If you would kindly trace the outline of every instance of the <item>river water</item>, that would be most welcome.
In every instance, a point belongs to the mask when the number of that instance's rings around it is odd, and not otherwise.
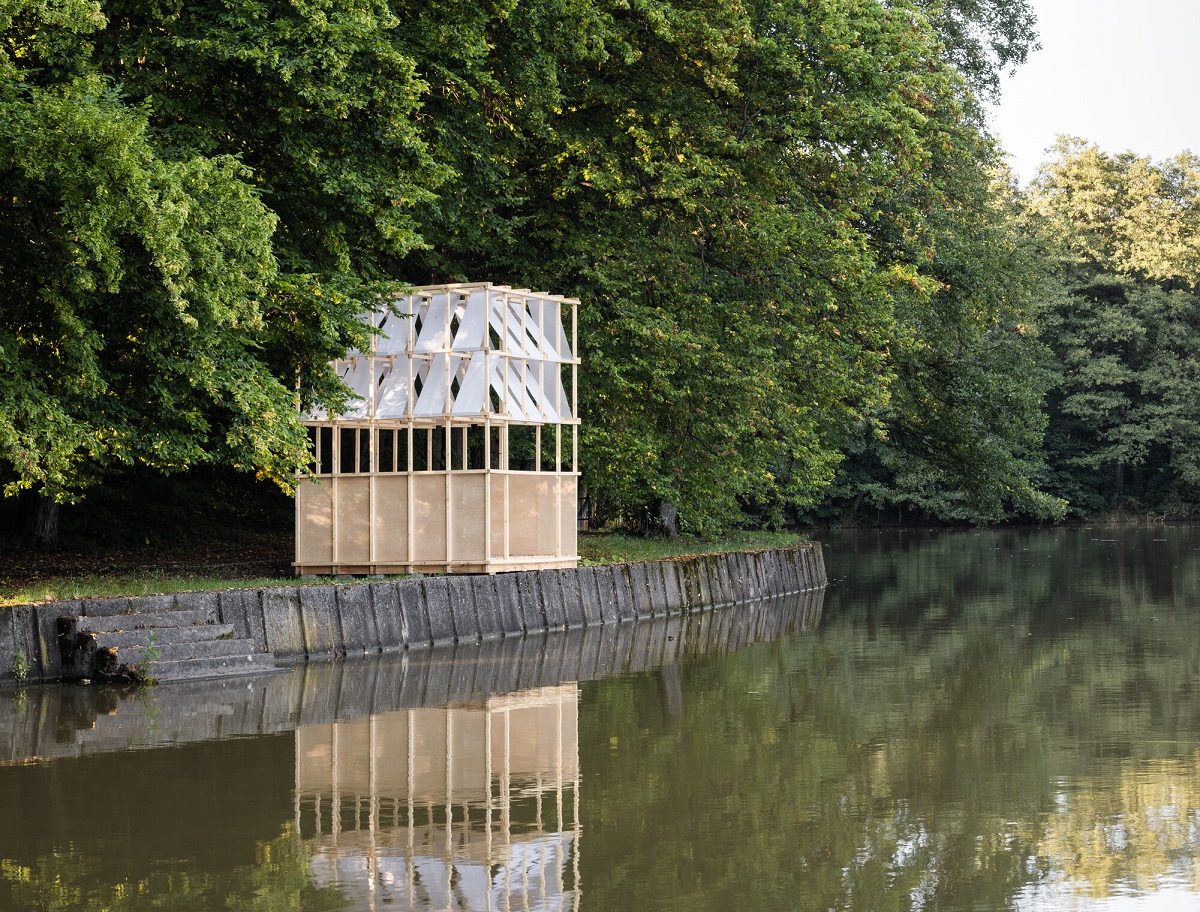
[[[138,693],[65,686],[0,692],[0,910],[627,910],[1200,910],[1200,529],[1093,529],[839,535],[828,540],[829,591],[813,596],[684,619],[303,667],[267,678],[162,687]]]

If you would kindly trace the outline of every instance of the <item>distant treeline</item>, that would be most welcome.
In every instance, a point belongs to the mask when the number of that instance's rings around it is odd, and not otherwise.
[[[969,522],[1125,515],[1184,517],[1200,512],[1200,161],[1188,153],[1160,163],[1129,153],[1110,155],[1078,138],[1062,137],[1030,186],[1020,193],[1007,186],[1008,209],[992,229],[994,247],[974,246],[942,275],[942,287],[913,311],[911,333],[892,351],[893,378],[889,402],[861,430],[822,505],[804,515],[838,521],[879,516]],[[981,227],[964,225],[935,252],[936,264],[944,270],[964,236],[978,238]],[[969,290],[984,295],[960,309],[942,305]]]
[[[134,470],[173,474],[204,466],[227,466],[288,487],[307,452],[293,397],[337,407],[346,395],[326,361],[365,340],[355,314],[399,283],[488,280],[580,296],[584,483],[597,518],[649,529],[674,518],[688,531],[868,517],[879,511],[975,523],[1125,510],[1188,514],[1200,503],[1198,313],[1200,164],[1190,157],[1159,164],[1066,139],[1030,189],[1019,192],[985,123],[984,105],[1037,41],[1026,0],[497,0],[485,3],[202,0],[0,0],[0,483],[40,504],[77,498]]]

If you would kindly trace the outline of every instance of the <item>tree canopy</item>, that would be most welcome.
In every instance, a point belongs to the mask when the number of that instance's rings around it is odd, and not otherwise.
[[[325,2],[0,0],[0,292],[0,477],[5,489],[70,500],[130,466],[172,473],[207,464],[231,466],[288,487],[306,454],[297,405],[338,405],[347,393],[325,364],[365,336],[355,314],[401,284],[483,279],[580,296],[584,481],[599,517],[649,529],[675,513],[689,530],[855,516],[865,504],[971,523],[1097,509],[1107,496],[1078,473],[1162,463],[1172,467],[1152,483],[1181,507],[1191,502],[1189,448],[1190,296],[1200,272],[1196,159],[1155,163],[1066,140],[1027,194],[1016,188],[986,127],[983,104],[1037,43],[1030,5],[979,0],[636,0],[508,0],[472,5],[373,0],[349,6]],[[1114,319],[1145,344],[1115,354]]]
[[[98,6],[86,3],[34,4],[8,2],[0,10],[0,125],[0,233],[0,291],[6,302],[0,318],[0,452],[10,467],[9,488],[33,485],[54,496],[79,491],[111,465],[139,462],[170,468],[209,458],[277,474],[295,438],[288,391],[252,354],[264,326],[259,301],[277,273],[272,238],[276,220],[250,182],[248,168],[233,157],[178,154],[157,144],[144,110],[126,104],[113,84],[98,71],[90,53],[93,37],[107,26]]]
[[[1160,163],[1129,153],[1113,155],[1075,138],[1062,138],[1030,189],[1028,207],[1033,219],[1055,238],[1063,292],[1049,301],[1042,319],[1062,376],[1049,402],[1050,430],[1046,447],[1054,469],[1054,483],[1080,514],[1116,508],[1187,516],[1200,505],[1200,469],[1195,456],[1200,439],[1200,273],[1200,161],[1188,153]]]

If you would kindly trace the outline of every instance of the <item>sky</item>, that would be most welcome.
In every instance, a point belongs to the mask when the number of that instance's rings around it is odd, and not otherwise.
[[[1032,0],[1039,22],[1041,49],[1032,54],[1026,64],[1004,82],[1002,98],[991,123],[1011,157],[1012,167],[1023,183],[1032,178],[1058,133],[1085,137],[1108,152],[1133,151],[1159,160],[1189,149],[1200,155],[1200,0]]]

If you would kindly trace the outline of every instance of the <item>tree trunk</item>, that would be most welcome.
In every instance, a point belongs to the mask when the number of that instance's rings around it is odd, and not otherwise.
[[[857,513],[863,502],[865,495],[861,490],[856,496],[852,504],[846,524],[853,525],[856,519]]]
[[[41,494],[26,491],[21,497],[20,511],[21,543],[25,548],[42,551],[57,550],[59,543],[59,520],[61,512],[61,504]]]
[[[661,501],[659,509],[659,519],[662,526],[671,539],[678,537],[678,508],[673,504],[665,501]]]

